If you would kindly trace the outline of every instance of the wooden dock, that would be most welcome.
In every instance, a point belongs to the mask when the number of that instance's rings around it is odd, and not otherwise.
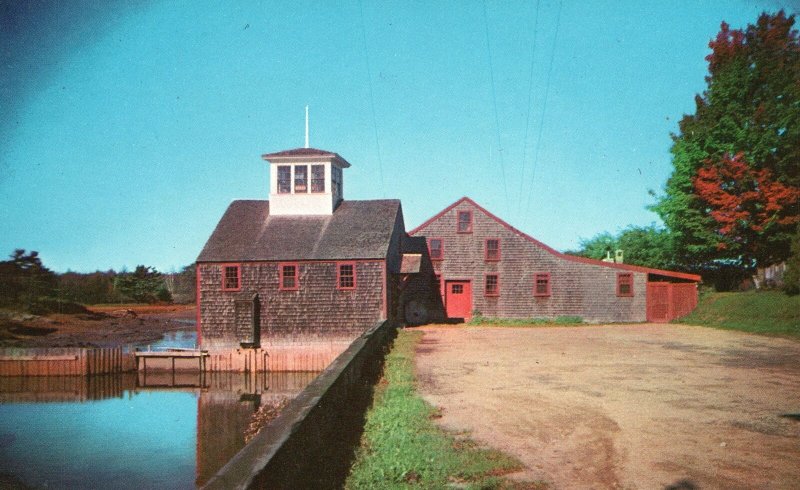
[[[136,367],[137,371],[143,371],[146,373],[148,369],[148,360],[150,360],[150,369],[159,370],[169,370],[174,371],[179,370],[206,371],[206,361],[209,356],[208,352],[200,350],[176,349],[171,349],[163,351],[137,351],[134,353],[136,361]],[[186,360],[191,361],[187,367]],[[176,365],[176,361],[180,361],[180,365]]]

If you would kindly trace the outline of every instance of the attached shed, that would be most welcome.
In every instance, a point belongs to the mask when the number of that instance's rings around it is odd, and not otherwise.
[[[470,319],[476,312],[488,317],[507,318],[556,318],[562,316],[577,316],[588,322],[665,322],[689,313],[697,305],[697,285],[701,276],[684,273],[602,261],[562,254],[513,227],[465,196],[446,208],[409,233],[413,236],[425,237],[447,317]]]

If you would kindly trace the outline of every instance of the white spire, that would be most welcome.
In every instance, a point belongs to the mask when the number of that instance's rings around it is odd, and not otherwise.
[[[309,148],[309,109],[308,105],[306,105],[305,110],[305,148]]]

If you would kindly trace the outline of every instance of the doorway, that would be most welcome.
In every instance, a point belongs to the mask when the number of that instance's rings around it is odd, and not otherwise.
[[[472,302],[471,281],[446,281],[445,286],[445,298],[447,318],[462,318],[466,321],[471,320],[472,308]]]

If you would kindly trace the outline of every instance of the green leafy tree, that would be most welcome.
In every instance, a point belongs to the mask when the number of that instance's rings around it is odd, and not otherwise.
[[[27,309],[41,297],[53,297],[56,291],[57,275],[44,266],[36,251],[27,252],[23,249],[16,249],[11,255],[8,261],[0,262],[0,303],[13,306],[21,306]]]
[[[677,269],[682,268],[675,262],[673,236],[669,231],[654,225],[639,227],[632,226],[625,229],[619,236],[617,240],[618,248],[623,250],[625,263],[660,269]]]
[[[614,254],[615,250],[619,248],[617,237],[608,232],[602,232],[589,239],[580,239],[580,249],[576,251],[567,251],[568,254],[600,260],[606,257],[608,253]]]
[[[787,261],[787,267],[783,279],[784,282],[783,287],[784,292],[790,295],[795,295],[800,294],[800,224],[792,240],[791,249],[792,255]]]
[[[115,290],[114,285],[116,274],[112,269],[105,272],[99,271],[88,273],[67,272],[59,275],[59,297],[66,300],[84,304],[115,303],[120,301],[120,297]]]
[[[672,153],[674,169],[657,204],[653,206],[672,234],[675,252],[679,262],[699,271],[713,261],[735,262],[745,267],[779,261],[789,256],[789,244],[798,208],[785,199],[781,209],[771,211],[780,219],[764,223],[741,221],[732,226],[717,219],[737,211],[735,202],[715,202],[706,184],[705,193],[698,191],[698,172],[702,169],[723,169],[732,162],[747,164],[752,172],[720,172],[726,175],[770,175],[770,190],[779,185],[791,190],[800,187],[800,45],[794,25],[794,16],[787,16],[781,11],[775,14],[762,14],[756,23],[744,29],[732,29],[724,22],[716,38],[709,43],[707,89],[695,99],[696,111],[680,120],[678,135],[673,135]],[[737,188],[764,194],[766,188],[742,182],[719,180],[719,190],[726,191]],[[755,203],[771,201],[769,197],[759,195],[749,201]],[[751,213],[758,214],[762,209],[754,208]],[[739,232],[735,237],[730,234],[733,229]]]
[[[615,236],[608,232],[601,233],[590,239],[582,240],[580,250],[566,253],[596,259],[603,259],[610,253],[613,258],[616,250],[623,250],[625,263],[660,269],[671,269],[675,268],[673,240],[671,235],[666,229],[660,228],[653,224],[645,227],[630,226]]]
[[[120,273],[115,279],[114,285],[116,290],[122,298],[142,303],[152,303],[160,300],[165,301],[171,300],[171,296],[166,288],[162,274],[152,267],[141,265],[137,265],[136,269],[132,272],[128,272]]]

